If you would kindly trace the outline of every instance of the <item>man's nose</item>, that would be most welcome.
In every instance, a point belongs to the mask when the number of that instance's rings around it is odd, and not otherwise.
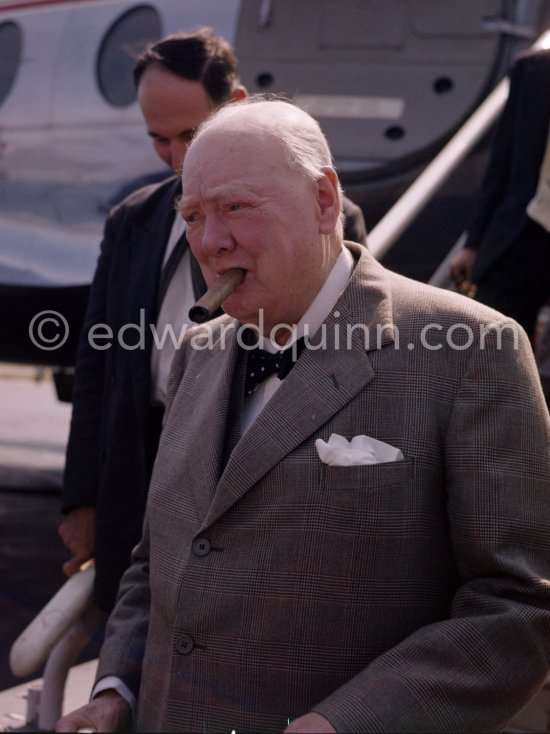
[[[187,150],[188,145],[184,144],[180,142],[172,142],[170,150],[171,164],[172,169],[177,173],[180,173]]]
[[[216,213],[205,215],[202,236],[202,247],[203,253],[209,257],[216,257],[225,251],[234,248],[234,241],[221,216]]]

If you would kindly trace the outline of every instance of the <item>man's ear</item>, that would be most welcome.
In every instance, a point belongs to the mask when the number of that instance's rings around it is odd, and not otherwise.
[[[240,101],[248,97],[248,92],[243,85],[237,85],[232,91],[230,97],[231,101]]]
[[[341,202],[338,177],[335,171],[332,167],[327,166],[322,169],[323,173],[322,177],[317,181],[318,193],[318,201],[320,213],[320,233],[325,234],[331,234],[335,231],[339,217],[341,216]]]

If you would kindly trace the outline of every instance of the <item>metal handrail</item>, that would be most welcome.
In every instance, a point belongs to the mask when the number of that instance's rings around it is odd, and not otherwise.
[[[92,596],[95,573],[93,562],[89,562],[65,583],[14,642],[10,651],[10,666],[13,674],[20,677],[31,675],[46,661],[41,690],[33,689],[27,705],[27,725],[38,725],[40,730],[53,730],[57,721],[61,717],[65,685],[69,671],[76,661],[78,655],[99,627],[105,615],[94,605]]]
[[[70,670],[75,663],[79,653],[90,640],[100,625],[105,616],[95,605],[90,605],[82,616],[73,623],[59,640],[50,653],[44,670],[42,687],[38,704],[38,729],[46,731],[53,731],[57,722],[62,714],[63,701],[67,677]]]
[[[471,151],[495,121],[504,107],[509,92],[509,80],[506,76],[494,89],[404,193],[370,232],[368,238],[369,251],[378,259],[382,258],[390,249],[400,235],[433,197],[437,190],[448,178]],[[531,49],[550,48],[550,31],[545,31],[532,46]]]
[[[508,96],[509,82],[508,78],[504,78],[415,180],[372,230],[368,237],[369,250],[378,259],[382,258],[391,248],[400,235],[433,197],[437,190],[449,177],[489,129],[501,112]]]
[[[51,651],[75,621],[81,618],[91,605],[95,570],[94,564],[90,562],[73,576],[71,576],[13,643],[10,652],[10,668],[15,676],[24,677],[33,674],[47,658]]]

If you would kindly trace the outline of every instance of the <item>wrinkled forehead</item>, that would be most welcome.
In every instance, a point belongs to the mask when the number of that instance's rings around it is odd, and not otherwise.
[[[283,176],[291,174],[282,142],[273,134],[258,127],[225,128],[217,127],[208,130],[189,147],[182,169],[182,183],[184,196],[189,189],[198,182],[205,185],[227,179],[255,179],[259,177],[266,179],[273,176]]]

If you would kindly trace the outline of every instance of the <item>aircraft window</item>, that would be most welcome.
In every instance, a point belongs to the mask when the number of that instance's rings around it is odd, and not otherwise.
[[[0,105],[4,102],[10,91],[15,80],[20,63],[22,47],[22,34],[20,29],[14,22],[7,22],[0,25]]]
[[[162,36],[160,17],[156,10],[150,6],[137,6],[120,16],[111,26],[104,37],[99,51],[97,63],[97,79],[100,90],[105,99],[111,104],[118,107],[128,106],[135,101],[136,97],[132,74],[135,61],[148,42],[158,39]]]

